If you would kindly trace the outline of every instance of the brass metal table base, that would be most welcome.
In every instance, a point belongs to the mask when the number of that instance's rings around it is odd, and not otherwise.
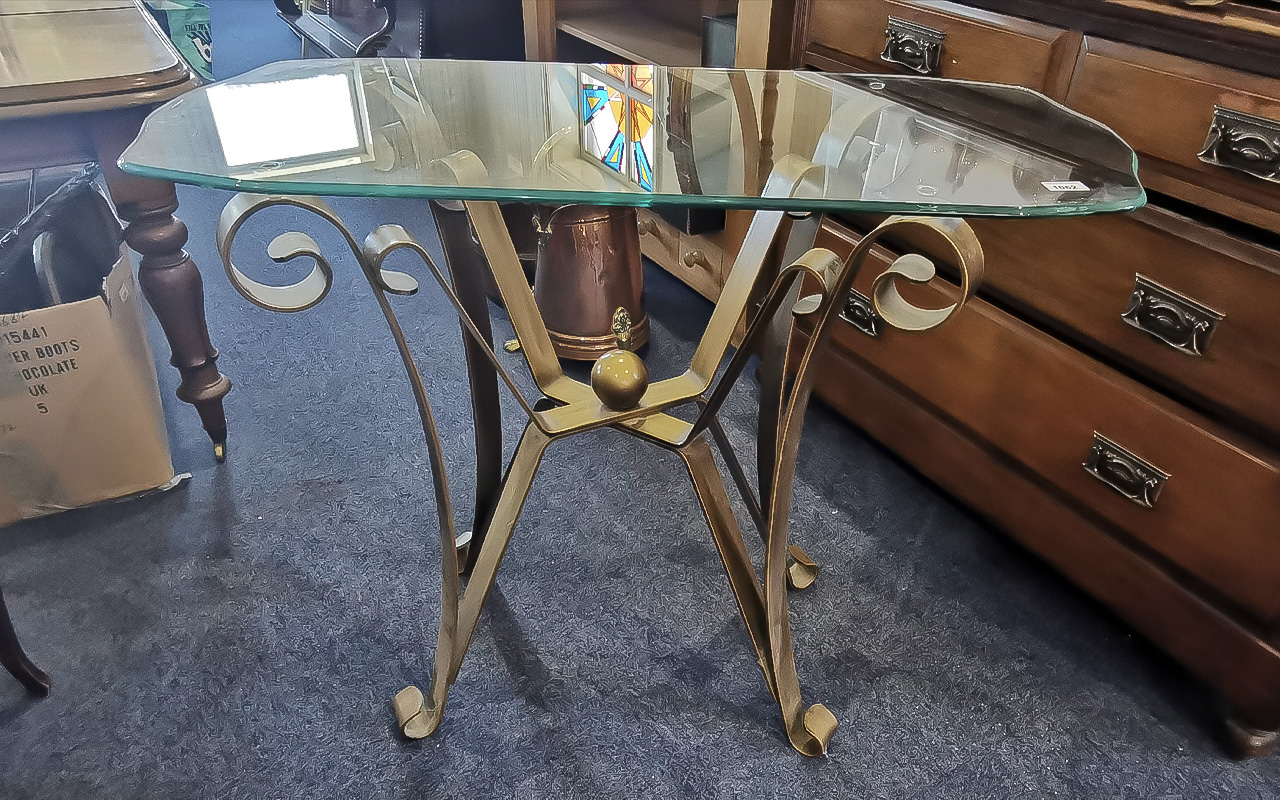
[[[893,217],[865,237],[847,261],[812,245],[818,218],[795,220],[785,250],[785,267],[769,286],[765,302],[717,383],[714,379],[784,219],[783,211],[758,212],[687,372],[649,385],[632,408],[609,408],[589,386],[564,375],[496,202],[432,203],[449,262],[446,273],[400,225],[383,225],[359,243],[327,205],[315,198],[240,194],[225,207],[218,226],[218,246],[230,280],[247,299],[270,310],[286,312],[308,309],[326,297],[333,271],[312,237],[300,232],[283,233],[271,242],[267,252],[277,263],[308,255],[316,261],[311,273],[296,284],[275,287],[252,280],[231,263],[233,237],[245,220],[267,205],[292,205],[315,213],[341,230],[368,280],[402,357],[421,417],[433,478],[441,551],[441,612],[431,685],[425,693],[413,685],[397,693],[392,705],[403,734],[414,739],[431,735],[441,723],[450,686],[455,681],[544,452],[554,442],[607,426],[681,455],[721,557],[768,688],[779,705],[789,743],[808,757],[824,753],[838,723],[826,706],[803,702],[794,656],[788,608],[788,586],[808,586],[817,577],[817,565],[789,540],[789,521],[797,453],[817,360],[870,248],[890,229],[915,225],[934,231],[952,245],[962,270],[961,300],[946,309],[919,309],[898,294],[896,280],[925,283],[933,278],[933,265],[918,256],[899,259],[874,283],[874,305],[889,324],[913,331],[940,325],[971,297],[982,277],[982,250],[967,223],[953,218]],[[419,285],[411,275],[383,267],[397,249],[416,252],[455,307],[465,334],[478,459],[477,514],[469,543],[459,548],[440,438],[421,376],[388,298],[415,293]],[[762,401],[759,428],[758,496],[735,456],[715,416],[753,351],[762,352]],[[481,270],[488,262],[542,398],[526,400],[494,351]],[[718,446],[766,542],[762,576],[752,562],[710,447]],[[529,420],[511,461],[501,475],[497,380],[507,384]],[[764,194],[791,195],[813,165],[789,155],[777,163]],[[463,183],[484,167],[465,150],[441,160]],[[815,319],[808,342],[797,359],[789,346],[796,316]],[[700,408],[692,424],[666,414],[666,410],[690,403]],[[466,252],[472,228],[482,254]],[[817,293],[801,299],[802,283]]]

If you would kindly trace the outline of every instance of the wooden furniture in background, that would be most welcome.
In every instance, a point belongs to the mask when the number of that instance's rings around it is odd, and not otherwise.
[[[217,370],[218,351],[212,346],[206,324],[201,274],[184,249],[187,227],[174,215],[179,205],[172,183],[122,175],[115,165],[121,151],[134,137],[148,111],[201,83],[138,0],[0,0],[0,158],[0,171],[15,171],[98,160],[119,215],[126,223],[126,242],[141,255],[138,282],[160,322],[173,352],[171,362],[182,374],[177,396],[196,407],[219,460],[225,456],[227,429],[222,400],[232,383]]]
[[[51,687],[50,679],[46,674],[33,664],[22,649],[13,627],[4,599],[2,590],[0,592],[0,664],[24,686],[31,693],[43,697],[49,695]]]
[[[520,60],[523,55],[522,27],[520,20],[520,0],[319,0],[275,0],[279,15],[299,37],[302,43],[301,57],[364,57],[447,58],[501,60]]]
[[[789,61],[795,0],[527,0],[523,0],[526,57],[530,60],[551,61],[650,63],[668,66],[696,66],[702,63],[702,17],[737,14],[735,66],[742,68],[785,68]],[[748,212],[728,211],[723,229],[694,233],[687,227],[678,227],[649,209],[638,209],[640,240],[643,254],[709,299],[715,300],[740,247],[751,217]]]
[[[179,206],[173,184],[123,175],[115,166],[119,154],[136,134],[147,111],[199,84],[199,80],[164,35],[148,11],[134,0],[0,0],[0,172],[13,172],[99,160],[119,216],[127,223],[125,234],[129,246],[140,254],[139,279],[144,294],[160,321],[173,353],[171,362],[182,375],[177,397],[196,406],[219,461],[225,456],[227,429],[222,400],[232,384],[216,367],[217,351],[211,344],[205,318],[202,281],[198,270],[182,246],[187,241],[187,227],[173,215]],[[0,663],[31,691],[42,696],[49,694],[49,679],[23,653],[0,594]]]
[[[1111,126],[1137,150],[1151,204],[1132,216],[973,224],[988,257],[983,296],[957,317],[948,336],[923,339],[878,324],[866,300],[852,295],[817,390],[834,407],[1056,567],[1222,694],[1232,704],[1228,730],[1237,752],[1253,756],[1272,747],[1280,722],[1280,294],[1280,11],[1236,1],[1205,8],[1152,0],[860,0],[800,0],[794,26],[793,65],[843,72],[903,72],[1027,85]],[[847,254],[876,218],[826,219],[818,244]],[[938,242],[902,236],[881,253],[884,264],[904,252],[926,252],[946,271],[947,254]],[[946,291],[923,289],[922,302],[947,303]]]

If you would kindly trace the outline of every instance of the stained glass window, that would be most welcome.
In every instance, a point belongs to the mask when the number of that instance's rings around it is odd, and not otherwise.
[[[629,99],[631,110],[631,136],[633,165],[631,176],[641,187],[648,191],[653,191],[653,118],[654,112],[651,106],[633,98]]]
[[[655,186],[654,163],[654,67],[649,65],[594,64],[580,70],[583,136],[584,151],[605,166],[629,178],[646,191],[653,191]]]
[[[631,85],[645,94],[652,96],[653,92],[652,82],[653,82],[653,65],[636,65],[632,68]]]
[[[625,98],[620,92],[584,73],[581,77],[582,116],[584,132],[583,144],[586,151],[602,163],[620,173],[625,171],[626,152],[625,117]]]

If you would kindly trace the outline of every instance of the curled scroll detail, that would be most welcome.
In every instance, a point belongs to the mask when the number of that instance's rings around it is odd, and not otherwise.
[[[381,268],[386,255],[399,244],[371,234],[362,247],[328,205],[316,198],[238,194],[224,207],[217,229],[217,242],[223,265],[233,286],[249,301],[275,312],[290,313],[313,307],[325,298],[332,286],[333,270],[313,237],[297,231],[280,234],[269,244],[268,255],[279,264],[307,255],[316,262],[311,272],[298,283],[282,286],[268,285],[248,278],[230,259],[236,233],[253,214],[271,206],[290,206],[309,211],[324,219],[342,234],[365,275],[389,327],[406,370],[420,415],[430,464],[439,523],[441,554],[441,616],[438,630],[436,667],[428,695],[411,686],[398,694],[392,704],[404,734],[415,739],[427,736],[440,725],[449,685],[453,683],[465,644],[458,649],[460,606],[457,536],[445,469],[443,446],[428,399],[423,379],[388,299],[387,294],[413,294],[419,288],[416,279],[405,273]],[[438,271],[420,247],[419,251],[438,276]]]
[[[920,331],[934,328],[951,318],[974,295],[983,275],[983,253],[973,231],[963,220],[916,217],[891,217],[862,239],[848,259],[840,263],[831,251],[811,249],[778,275],[740,351],[752,351],[767,333],[768,322],[787,299],[796,296],[799,281],[806,275],[816,278],[821,287],[816,299],[806,298],[793,308],[791,331],[782,331],[790,338],[797,315],[815,318],[788,390],[782,394],[778,424],[770,433],[777,436],[771,479],[760,505],[766,512],[766,550],[763,601],[769,632],[769,658],[788,736],[794,748],[809,756],[823,754],[837,724],[832,714],[822,705],[805,706],[801,698],[792,645],[787,594],[788,576],[789,526],[793,484],[805,410],[816,378],[818,357],[832,334],[844,301],[876,242],[890,230],[907,226],[920,226],[942,237],[955,252],[962,279],[959,299],[951,306],[939,309],[922,309],[907,301],[897,290],[896,280],[927,284],[935,275],[932,263],[918,256],[900,258],[873,283],[876,306],[888,323],[906,330]],[[718,387],[704,413],[714,413],[722,398]],[[729,382],[742,367],[736,357],[725,374]],[[775,361],[774,368],[790,372],[790,358]],[[779,386],[787,386],[785,375],[773,376]]]
[[[217,226],[216,239],[223,265],[230,283],[247,300],[265,309],[281,313],[291,313],[307,310],[323,300],[332,287],[333,269],[314,238],[304,232],[292,231],[277,235],[267,247],[268,255],[275,263],[286,263],[301,257],[309,257],[315,262],[311,272],[296,283],[285,285],[266,284],[250,278],[233,263],[232,254],[234,239],[245,222],[260,210],[275,206],[289,206],[311,212],[327,222],[342,234],[356,259],[365,267],[360,247],[339,216],[325,203],[317,198],[276,196],[242,193],[235,196],[223,209]],[[366,267],[365,272],[376,289],[394,294],[406,295],[416,293],[418,286],[416,280],[404,273],[382,270],[369,271]]]
[[[942,237],[954,252],[961,278],[960,295],[956,302],[943,308],[931,309],[918,307],[903,298],[897,287],[897,280],[918,284],[927,284],[937,275],[933,263],[922,255],[908,254],[898,258],[873,283],[872,296],[875,309],[890,325],[906,331],[922,331],[932,329],[951,319],[975,294],[983,279],[984,261],[982,248],[970,226],[962,220],[951,218],[892,217],[866,237],[878,239],[883,230],[897,226],[916,226],[926,228]]]

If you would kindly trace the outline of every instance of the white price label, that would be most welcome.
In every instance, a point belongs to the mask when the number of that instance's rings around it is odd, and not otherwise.
[[[1089,191],[1090,187],[1086,184],[1079,181],[1046,181],[1041,183],[1048,191],[1055,192],[1070,192]]]

